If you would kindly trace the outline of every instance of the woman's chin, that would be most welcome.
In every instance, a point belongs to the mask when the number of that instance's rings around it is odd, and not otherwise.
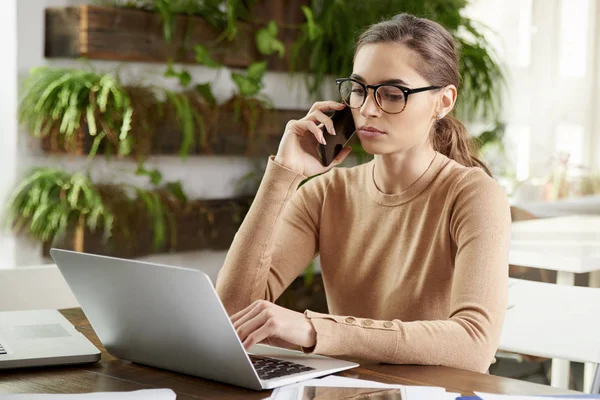
[[[372,155],[379,155],[387,153],[385,146],[379,145],[366,140],[361,140],[361,145],[364,151],[369,154]]]

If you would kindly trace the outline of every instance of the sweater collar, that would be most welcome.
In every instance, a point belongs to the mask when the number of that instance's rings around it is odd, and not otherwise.
[[[433,181],[442,169],[449,161],[447,157],[437,151],[434,158],[424,173],[407,189],[397,194],[386,194],[380,191],[375,184],[374,177],[375,160],[371,161],[366,169],[367,173],[367,184],[369,195],[375,202],[385,206],[394,206],[403,204],[413,199],[426,189]]]

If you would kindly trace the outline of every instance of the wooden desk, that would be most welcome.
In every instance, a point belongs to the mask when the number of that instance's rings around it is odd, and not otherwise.
[[[42,368],[4,372],[0,375],[0,393],[78,393],[98,391],[127,391],[154,388],[170,388],[176,392],[178,400],[205,399],[263,399],[270,395],[270,391],[256,392],[173,372],[144,366],[114,358],[106,352],[80,309],[69,309],[61,312],[102,351],[102,360],[98,363],[77,366]],[[345,376],[399,384],[440,386],[452,391],[470,395],[474,391],[535,395],[566,394],[576,392],[500,377],[443,367],[414,366],[370,365],[341,373]]]

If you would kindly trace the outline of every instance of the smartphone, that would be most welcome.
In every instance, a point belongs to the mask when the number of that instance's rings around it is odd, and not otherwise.
[[[342,149],[346,146],[353,137],[356,131],[351,110],[348,106],[341,110],[336,110],[329,114],[330,118],[332,119],[336,135],[330,135],[324,125],[321,129],[325,137],[326,145],[320,144],[318,146],[318,155],[323,166],[329,166]]]

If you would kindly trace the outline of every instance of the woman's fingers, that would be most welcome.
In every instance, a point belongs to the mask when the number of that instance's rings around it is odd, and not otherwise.
[[[308,115],[309,114],[317,110],[323,111],[336,110],[340,110],[344,108],[345,104],[337,102],[338,101],[318,101],[320,102],[315,102],[309,111]]]
[[[231,318],[231,322],[236,330],[240,326],[250,319],[253,318],[266,308],[266,305],[262,303],[269,303],[265,300],[257,300],[245,308],[241,311],[235,314]]]
[[[269,310],[264,310],[259,313],[255,315],[251,318],[247,320],[235,329],[241,341],[244,342],[247,338],[250,335],[257,330],[263,325],[267,322],[267,320],[273,317],[272,313],[269,312]]]
[[[256,344],[261,342],[275,335],[277,328],[277,321],[273,318],[269,318],[257,329],[252,332],[246,339],[242,341],[243,347],[247,350]]]
[[[318,127],[314,121],[308,120],[300,120],[295,122],[295,123],[299,129],[295,130],[300,136],[304,136],[309,133],[313,134],[319,143],[326,145],[325,139],[323,133],[319,127]]]
[[[329,134],[334,135],[336,134],[333,122],[331,118],[321,111],[320,110],[316,110],[316,111],[309,113],[306,118],[308,119],[315,120],[323,124],[329,133]]]
[[[330,166],[336,166],[342,163],[347,156],[351,153],[352,148],[348,146],[341,150],[331,163]]]

